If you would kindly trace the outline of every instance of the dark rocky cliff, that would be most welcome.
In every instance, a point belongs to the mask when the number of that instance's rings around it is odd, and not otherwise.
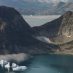
[[[19,12],[18,12],[13,8],[2,6],[0,8],[0,54],[7,54],[11,53],[9,54],[14,53],[25,53],[36,54],[47,53],[53,49],[56,48],[54,49],[59,48],[55,45],[51,44],[47,44],[40,41],[36,39],[31,35],[34,33],[32,29],[22,17]]]

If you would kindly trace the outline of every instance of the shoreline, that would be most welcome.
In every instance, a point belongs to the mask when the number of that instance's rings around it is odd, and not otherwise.
[[[57,55],[64,55],[67,56],[65,55],[73,56],[73,53],[69,52],[65,53],[67,52],[56,52],[52,53],[52,52],[48,54]]]
[[[18,54],[8,54],[0,55],[0,60],[4,60],[8,61],[13,60],[19,62],[21,62],[27,60],[29,57],[29,55],[25,53],[20,53]]]
[[[22,53],[18,53],[20,54],[6,54],[2,55],[1,53],[0,58],[0,60],[4,60],[8,61],[13,60],[19,62],[25,61],[29,59],[30,58],[30,54]],[[34,55],[31,54],[32,57],[34,57],[38,55],[40,56],[41,55],[58,55],[63,56],[61,55],[66,56],[73,56],[73,53],[69,52],[68,53],[64,52],[48,52],[50,53],[45,54],[47,53],[41,54],[32,54]]]

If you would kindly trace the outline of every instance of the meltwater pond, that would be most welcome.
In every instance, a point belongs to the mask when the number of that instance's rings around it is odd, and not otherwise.
[[[27,65],[28,69],[22,72],[13,72],[14,73],[73,73],[73,56],[69,55],[55,55],[51,54],[53,55],[37,55],[34,57],[33,58],[33,59],[23,63],[25,64],[23,65]],[[1,73],[8,73],[6,72],[0,72]],[[12,73],[12,72],[11,72],[11,73]]]

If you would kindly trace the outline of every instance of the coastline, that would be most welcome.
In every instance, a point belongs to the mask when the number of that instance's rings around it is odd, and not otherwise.
[[[73,56],[73,53],[69,52],[54,52],[52,53],[52,52],[48,54],[57,55],[66,55],[64,56],[68,55]]]
[[[19,62],[21,62],[27,60],[29,57],[29,55],[25,53],[20,53],[18,54],[10,54],[0,55],[0,60],[4,60],[8,61],[13,60]]]

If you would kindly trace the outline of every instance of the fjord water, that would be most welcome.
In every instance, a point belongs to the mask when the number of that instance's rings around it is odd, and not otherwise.
[[[73,56],[69,55],[37,55],[39,56],[35,56],[30,65],[29,64],[29,68],[25,71],[27,72],[21,72],[24,73],[73,73]]]
[[[53,55],[37,55],[32,58],[32,60],[27,60],[29,61],[22,63],[25,65],[27,65],[28,69],[22,72],[9,72],[12,73],[73,73],[73,56],[69,55],[55,55],[51,54]],[[6,72],[0,72],[1,73],[8,73]]]

